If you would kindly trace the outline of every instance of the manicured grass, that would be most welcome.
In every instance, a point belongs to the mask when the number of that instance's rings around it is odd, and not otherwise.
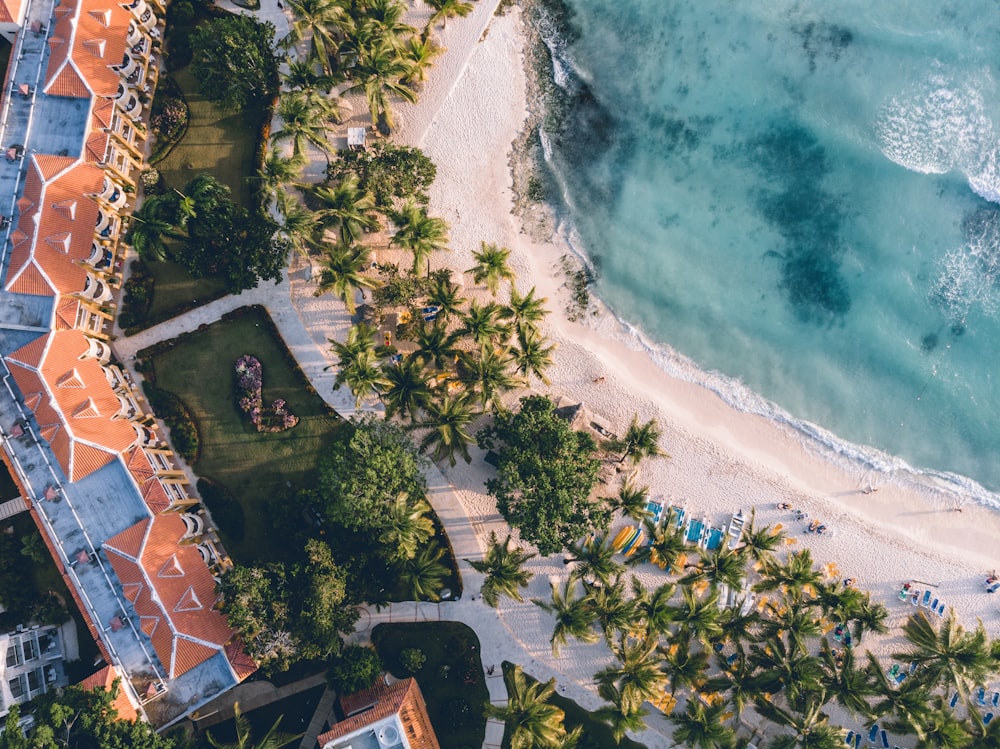
[[[148,261],[146,265],[155,280],[153,299],[147,319],[150,325],[170,318],[182,311],[221,297],[225,294],[224,280],[212,278],[195,279],[179,264],[169,261],[162,262]]]
[[[222,183],[230,187],[234,199],[242,206],[251,207],[252,194],[246,178],[256,173],[255,156],[263,112],[256,112],[254,122],[240,113],[221,109],[198,92],[197,82],[186,66],[171,73],[188,103],[190,118],[187,132],[167,156],[154,166],[161,171],[167,187],[181,189],[192,178],[203,172],[209,172]]]
[[[325,690],[325,685],[320,685],[244,714],[251,724],[251,738],[260,740],[280,716],[279,733],[297,735],[305,732]],[[210,733],[217,742],[224,743],[236,741],[235,723],[230,720],[207,729],[206,733]],[[196,746],[208,749],[212,745],[208,743],[207,736],[203,733],[198,738]],[[299,745],[297,741],[288,745],[292,747]]]
[[[180,396],[197,422],[202,452],[194,468],[198,475],[223,485],[235,497],[243,510],[245,533],[241,538],[227,532],[225,525],[220,528],[226,548],[237,561],[247,564],[269,559],[282,560],[300,552],[274,533],[275,518],[271,517],[271,499],[290,496],[294,491],[313,486],[318,460],[331,443],[340,423],[293,365],[265,310],[258,308],[244,308],[235,315],[182,338],[152,356],[157,386]],[[263,399],[266,404],[283,397],[301,421],[294,428],[278,433],[258,433],[235,403],[234,364],[244,354],[253,354],[263,364]]]
[[[647,747],[626,737],[618,745],[614,740],[610,727],[573,701],[559,694],[558,689],[550,699],[550,703],[555,705],[565,712],[565,726],[567,731],[571,731],[578,726],[583,726],[583,732],[577,745],[577,749],[647,749]],[[504,674],[515,665],[505,661],[503,665]],[[509,746],[509,738],[505,735],[503,745],[505,749]],[[526,677],[530,680],[535,681],[531,676],[525,673]]]
[[[480,644],[475,632],[463,624],[451,622],[417,622],[379,625],[372,631],[372,640],[386,668],[396,677],[415,676],[427,705],[429,716],[442,749],[458,749],[483,746],[486,722],[482,709],[489,699],[480,653]],[[406,648],[419,648],[426,656],[425,665],[414,675],[406,671],[399,662],[399,654]]]

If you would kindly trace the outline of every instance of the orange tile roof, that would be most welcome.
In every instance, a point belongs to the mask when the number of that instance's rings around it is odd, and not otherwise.
[[[57,423],[64,428],[56,432],[49,443],[70,481],[76,481],[103,466],[134,445],[139,438],[129,421],[111,418],[121,409],[121,403],[108,382],[103,368],[97,360],[82,357],[89,352],[88,338],[79,330],[59,330],[45,335],[47,348],[39,355],[37,338],[8,357],[11,371],[24,397],[41,394],[33,411],[42,427]]]
[[[129,451],[125,458],[126,465],[136,483],[140,488],[143,497],[147,504],[154,514],[170,509],[172,502],[161,482],[156,476],[153,467],[144,451],[138,445]]]
[[[352,695],[340,697],[341,708],[347,717],[332,727],[330,731],[320,735],[317,740],[321,749],[327,744],[365,727],[377,723],[397,713],[411,749],[441,749],[433,731],[423,698],[415,679],[411,677],[388,685],[380,680],[371,688]]]
[[[22,20],[20,16],[23,4],[22,0],[0,0],[0,23],[18,23]]]
[[[113,97],[117,92],[120,76],[113,66],[121,66],[126,48],[126,39],[131,13],[118,3],[105,0],[62,0],[56,14],[57,21],[50,41],[50,56],[45,92],[51,95],[89,98],[92,94],[101,97]]]
[[[67,295],[62,297],[58,302],[55,313],[55,328],[58,330],[67,330],[75,328],[80,308],[80,301],[73,297]]]
[[[105,542],[103,547],[122,583],[131,585],[130,594],[134,593],[133,604],[143,630],[150,636],[154,649],[172,679],[222,651],[233,662],[226,646],[231,644],[234,634],[222,614],[214,608],[217,598],[214,580],[196,547],[178,545],[187,529],[178,514],[164,513],[143,521]],[[241,675],[234,666],[234,674],[241,679],[251,672]]]
[[[116,711],[119,719],[129,721],[133,721],[138,718],[138,714],[126,691],[120,684],[116,687],[115,682],[122,678],[115,666],[109,665],[83,680],[80,685],[83,689],[112,691],[112,689],[118,689],[112,704]]]

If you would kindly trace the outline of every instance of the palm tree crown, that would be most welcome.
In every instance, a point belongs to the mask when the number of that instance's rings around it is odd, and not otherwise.
[[[518,601],[523,601],[519,589],[527,586],[533,575],[523,569],[522,565],[536,555],[517,547],[511,548],[511,535],[507,535],[503,542],[499,542],[495,532],[491,532],[486,553],[482,560],[466,560],[475,570],[487,575],[481,590],[482,600],[492,607],[497,608],[501,594]]]

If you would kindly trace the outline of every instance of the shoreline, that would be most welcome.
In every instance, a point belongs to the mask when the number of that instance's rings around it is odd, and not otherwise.
[[[420,144],[438,166],[438,178],[431,191],[431,212],[450,223],[453,253],[438,260],[462,276],[481,240],[509,246],[522,293],[533,285],[552,311],[542,329],[558,345],[548,387],[535,383],[531,391],[586,404],[589,411],[620,431],[636,412],[642,420],[657,418],[664,432],[663,447],[673,458],[645,463],[638,472],[638,483],[652,486],[651,498],[686,503],[690,511],[718,525],[738,509],[756,506],[759,523],[782,523],[800,547],[809,547],[819,565],[832,561],[888,607],[895,627],[911,610],[895,597],[902,580],[934,581],[944,599],[969,626],[980,616],[992,634],[1000,622],[982,585],[982,575],[997,566],[994,539],[1000,535],[1000,514],[968,502],[955,513],[939,488],[903,486],[892,479],[856,467],[846,468],[819,453],[789,426],[733,408],[711,389],[667,374],[631,336],[631,332],[597,300],[601,315],[573,323],[564,310],[569,297],[559,260],[568,250],[557,235],[551,242],[536,242],[513,212],[511,144],[520,136],[528,109],[521,13],[516,9],[494,19]],[[506,526],[482,485],[491,470],[473,446],[473,462],[445,469],[484,545],[490,530],[502,531]],[[500,614],[529,650],[547,656],[550,623],[532,603],[503,602]],[[587,646],[565,650],[553,663],[566,677],[586,686],[609,654]],[[558,556],[529,563],[535,577],[525,597],[547,597],[549,579],[559,579],[566,573]],[[834,531],[824,536],[807,535],[789,512],[775,508],[784,501],[827,523]],[[891,653],[892,642],[885,638],[871,641],[873,653]],[[466,294],[482,293],[465,277]],[[652,570],[638,569],[638,577],[656,579]],[[510,393],[509,404],[526,392]],[[879,490],[865,495],[869,483]]]

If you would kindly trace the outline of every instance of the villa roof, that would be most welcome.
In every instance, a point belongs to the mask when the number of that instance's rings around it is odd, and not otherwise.
[[[24,0],[0,0],[0,23],[15,23],[19,24],[21,21],[21,15],[24,5]]]
[[[135,445],[124,457],[127,468],[138,486],[144,499],[152,512],[157,513],[167,510],[171,505],[171,500],[162,484],[156,475],[149,458],[140,446]]]
[[[122,65],[131,15],[128,10],[118,3],[105,0],[62,0],[55,12],[56,24],[49,39],[50,53],[45,91],[49,95],[87,98],[91,96],[112,97],[117,93],[120,77],[115,67]]]
[[[187,529],[178,514],[165,513],[141,521],[105,542],[102,547],[123,586],[124,595],[131,601],[138,618],[139,628],[150,637],[154,649],[170,678],[175,678],[220,653],[224,654],[231,666],[236,679],[240,680],[256,669],[247,670],[242,662],[249,660],[241,650],[230,653],[234,635],[225,618],[215,607],[217,601],[216,584],[196,546],[179,544]]]
[[[89,341],[82,331],[74,329],[50,332],[20,348],[8,357],[7,363],[29,409],[33,412],[46,439],[70,481],[76,481],[110,462],[136,442],[138,434],[128,421],[111,418],[121,409],[121,403],[108,382],[101,364],[95,359],[86,357],[90,350]]]
[[[104,174],[97,166],[66,157],[34,155],[31,160],[20,205],[21,215],[17,225],[34,231],[30,241],[20,240],[11,251],[10,268],[7,275],[7,290],[22,293],[51,296],[81,292],[85,288],[87,272],[80,262],[90,258],[99,209],[98,204],[86,195],[98,193],[103,186]]]
[[[320,749],[333,742],[367,726],[375,724],[394,714],[398,715],[407,739],[410,749],[441,749],[431,725],[424,700],[415,679],[411,677],[389,684],[381,680],[370,688],[354,694],[340,697],[341,708],[346,718],[333,726],[330,731],[322,734],[317,739]]]
[[[116,680],[123,677],[113,665],[108,665],[84,680],[79,684],[83,689],[94,690],[102,689],[108,691],[112,690]],[[112,704],[116,711],[119,719],[129,721],[137,720],[138,714],[125,689],[119,685]]]

